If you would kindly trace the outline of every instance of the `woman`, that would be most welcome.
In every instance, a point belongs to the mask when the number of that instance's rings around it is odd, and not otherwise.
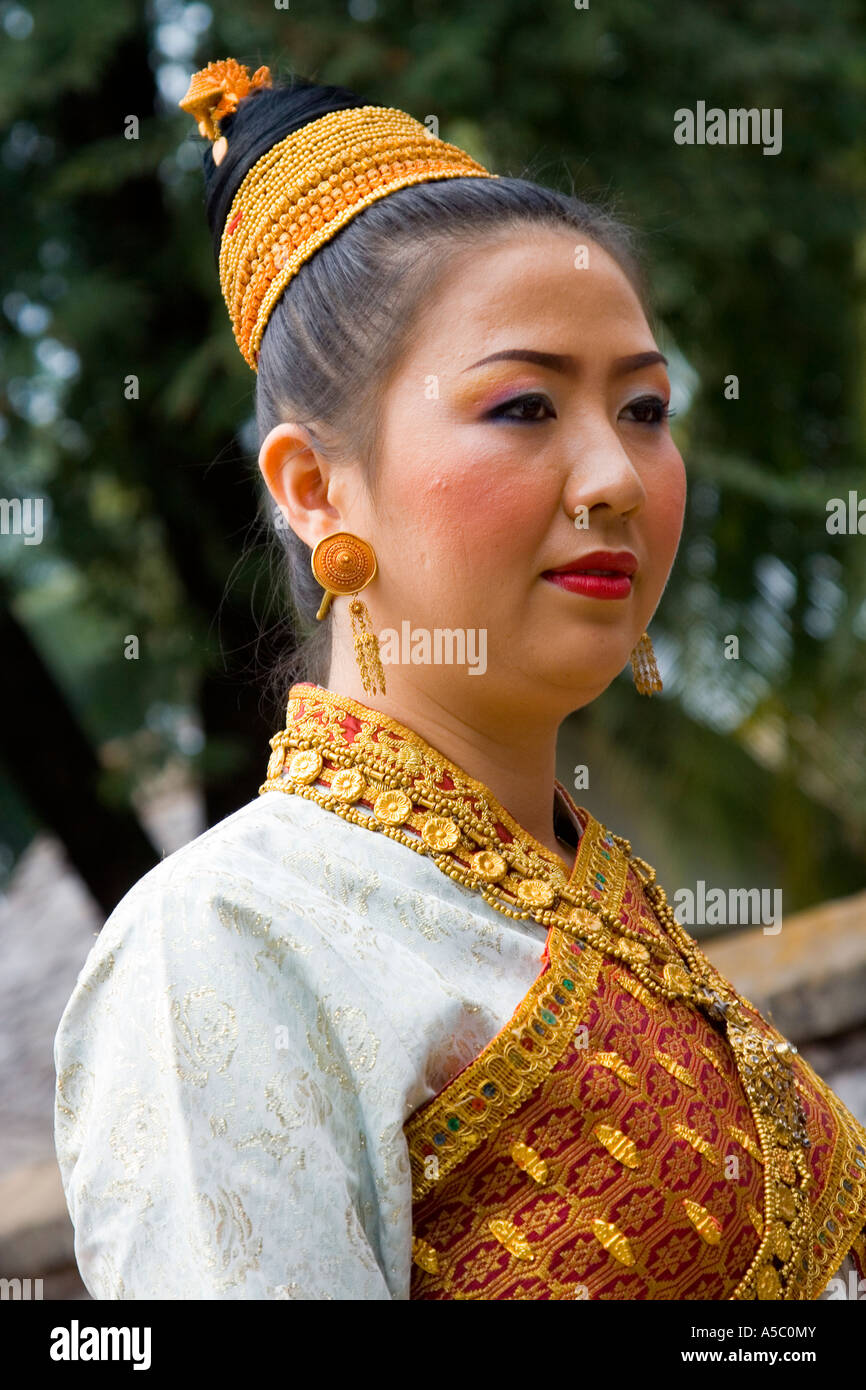
[[[197,72],[182,104],[213,144],[204,158],[209,216],[235,339],[257,378],[260,468],[282,525],[297,621],[309,634],[296,652],[285,728],[275,736],[261,795],[157,866],[115,908],[89,958],[57,1032],[57,1147],[83,1278],[98,1298],[501,1299],[817,1299],[835,1272],[865,1274],[866,1134],[791,1047],[714,970],[674,918],[652,869],[554,780],[556,731],[564,718],[602,693],[630,658],[642,693],[660,688],[645,629],[666,585],[681,533],[686,479],[666,422],[670,390],[627,232],[602,211],[517,179],[498,179],[402,113],[366,106],[342,89],[276,85],[229,59]]]

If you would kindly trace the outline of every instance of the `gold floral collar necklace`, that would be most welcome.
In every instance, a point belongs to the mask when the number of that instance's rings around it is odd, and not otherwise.
[[[267,780],[259,790],[317,790],[325,795],[313,797],[343,815],[352,807],[364,807],[369,812],[346,816],[409,843],[418,851],[461,861],[460,849],[475,856],[474,871],[487,885],[501,882],[513,864],[525,881],[537,874],[564,882],[570,877],[563,861],[522,827],[485,787],[404,725],[341,694],[310,683],[298,683],[289,692],[285,729],[270,740],[273,753],[267,769]],[[560,808],[583,828],[589,813],[576,807],[558,780],[554,792]],[[524,888],[522,896],[500,889],[521,907],[548,906],[540,877],[534,893]]]
[[[598,822],[585,807],[576,807],[561,783],[555,782],[556,795],[583,827],[571,873],[562,861],[521,827],[491,792],[405,726],[343,695],[309,683],[299,683],[289,692],[286,727],[270,739],[272,753],[260,792],[278,791],[305,797],[345,819],[384,834],[431,858],[444,874],[479,893],[497,911],[512,918],[531,919],[547,929],[555,927],[630,967],[642,984],[670,1000],[687,998],[722,1024],[736,1000],[677,922],[651,867],[632,853],[631,845]],[[658,929],[637,931],[627,924],[622,902],[630,864],[641,881],[658,918]]]

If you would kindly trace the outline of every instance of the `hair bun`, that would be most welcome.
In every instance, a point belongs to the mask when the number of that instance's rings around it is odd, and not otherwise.
[[[235,112],[239,102],[254,88],[273,86],[270,71],[266,65],[261,65],[251,77],[247,67],[231,58],[210,62],[206,67],[193,74],[187,92],[177,105],[196,120],[200,134],[215,142],[220,135],[219,122]]]

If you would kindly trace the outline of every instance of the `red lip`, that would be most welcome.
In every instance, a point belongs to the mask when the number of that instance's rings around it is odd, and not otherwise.
[[[576,573],[591,569],[604,571],[612,575],[633,575],[638,567],[638,562],[633,553],[627,550],[615,551],[598,550],[585,555],[574,561],[551,570],[545,571],[545,575]]]
[[[631,551],[595,551],[556,569],[545,571],[542,576],[547,581],[569,592],[596,599],[613,600],[629,598],[632,588],[632,576],[639,566],[637,560]],[[601,573],[587,573],[590,569]]]

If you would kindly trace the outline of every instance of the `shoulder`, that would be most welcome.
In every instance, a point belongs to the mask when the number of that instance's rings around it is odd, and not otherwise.
[[[246,979],[258,978],[261,985],[276,975],[306,978],[325,954],[351,952],[361,917],[366,926],[374,900],[392,902],[397,884],[402,892],[431,878],[430,889],[442,891],[441,875],[436,867],[387,836],[375,834],[304,797],[270,792],[256,797],[158,863],[129,889],[108,917],[79,974],[76,995],[82,1005],[97,992],[108,999],[123,987],[125,995],[163,977],[217,979],[239,968]]]
[[[377,829],[335,813],[311,798],[273,791],[260,795],[170,855],[136,882],[113,909],[100,934],[100,941],[127,934],[137,923],[162,917],[171,924],[171,935],[176,938],[191,915],[233,925],[236,931],[260,932],[262,916],[278,922],[318,923],[322,931],[357,912],[366,918],[371,897],[392,900],[395,891],[420,890],[439,900],[443,894],[454,898],[456,888],[426,856],[407,852],[405,845]],[[462,899],[468,890],[456,890]]]
[[[273,794],[259,796],[163,859],[126,891],[109,916],[102,930],[101,939],[112,936],[122,927],[165,906],[176,918],[181,907],[216,910],[234,902],[274,904],[289,912],[300,893],[312,887],[320,875],[315,872],[316,861],[322,862],[328,839],[323,819],[334,820],[318,806],[301,798]]]
[[[215,884],[234,872],[240,864],[252,869],[273,857],[274,848],[291,836],[294,841],[315,833],[315,824],[299,799],[271,794],[256,797],[231,814],[164,858],[132,886],[116,906],[108,921],[118,912],[153,896],[182,892],[185,886],[210,878]]]
[[[314,1021],[322,985],[334,972],[333,953],[323,948],[321,886],[318,874],[296,867],[293,854],[312,855],[322,832],[311,812],[324,813],[301,799],[270,793],[253,800],[164,859],[130,888],[108,917],[80,971],[55,1035],[54,1055],[60,1096],[83,1076],[104,1079],[129,1074],[130,1084],[141,1088],[142,1079],[180,1070],[194,1079],[209,1069],[200,1058],[266,1047],[274,1026],[288,1013],[302,1034]]]
[[[270,897],[285,902],[287,894],[320,887],[332,892],[336,868],[345,863],[362,875],[365,864],[375,863],[381,874],[405,877],[406,858],[403,846],[321,806],[313,799],[272,791],[255,798],[165,858],[130,888],[107,919],[103,933],[118,919],[156,900],[208,893],[218,895],[247,881],[256,883],[263,898]]]
[[[111,997],[123,979],[125,996],[132,982],[141,995],[158,976],[214,978],[231,965],[253,960],[267,947],[273,964],[284,961],[293,944],[300,953],[309,952],[314,899],[321,890],[321,872],[315,871],[316,858],[321,859],[321,809],[298,798],[270,794],[257,797],[162,860],[130,887],[108,916],[79,973],[75,996],[81,1002],[97,993]]]

